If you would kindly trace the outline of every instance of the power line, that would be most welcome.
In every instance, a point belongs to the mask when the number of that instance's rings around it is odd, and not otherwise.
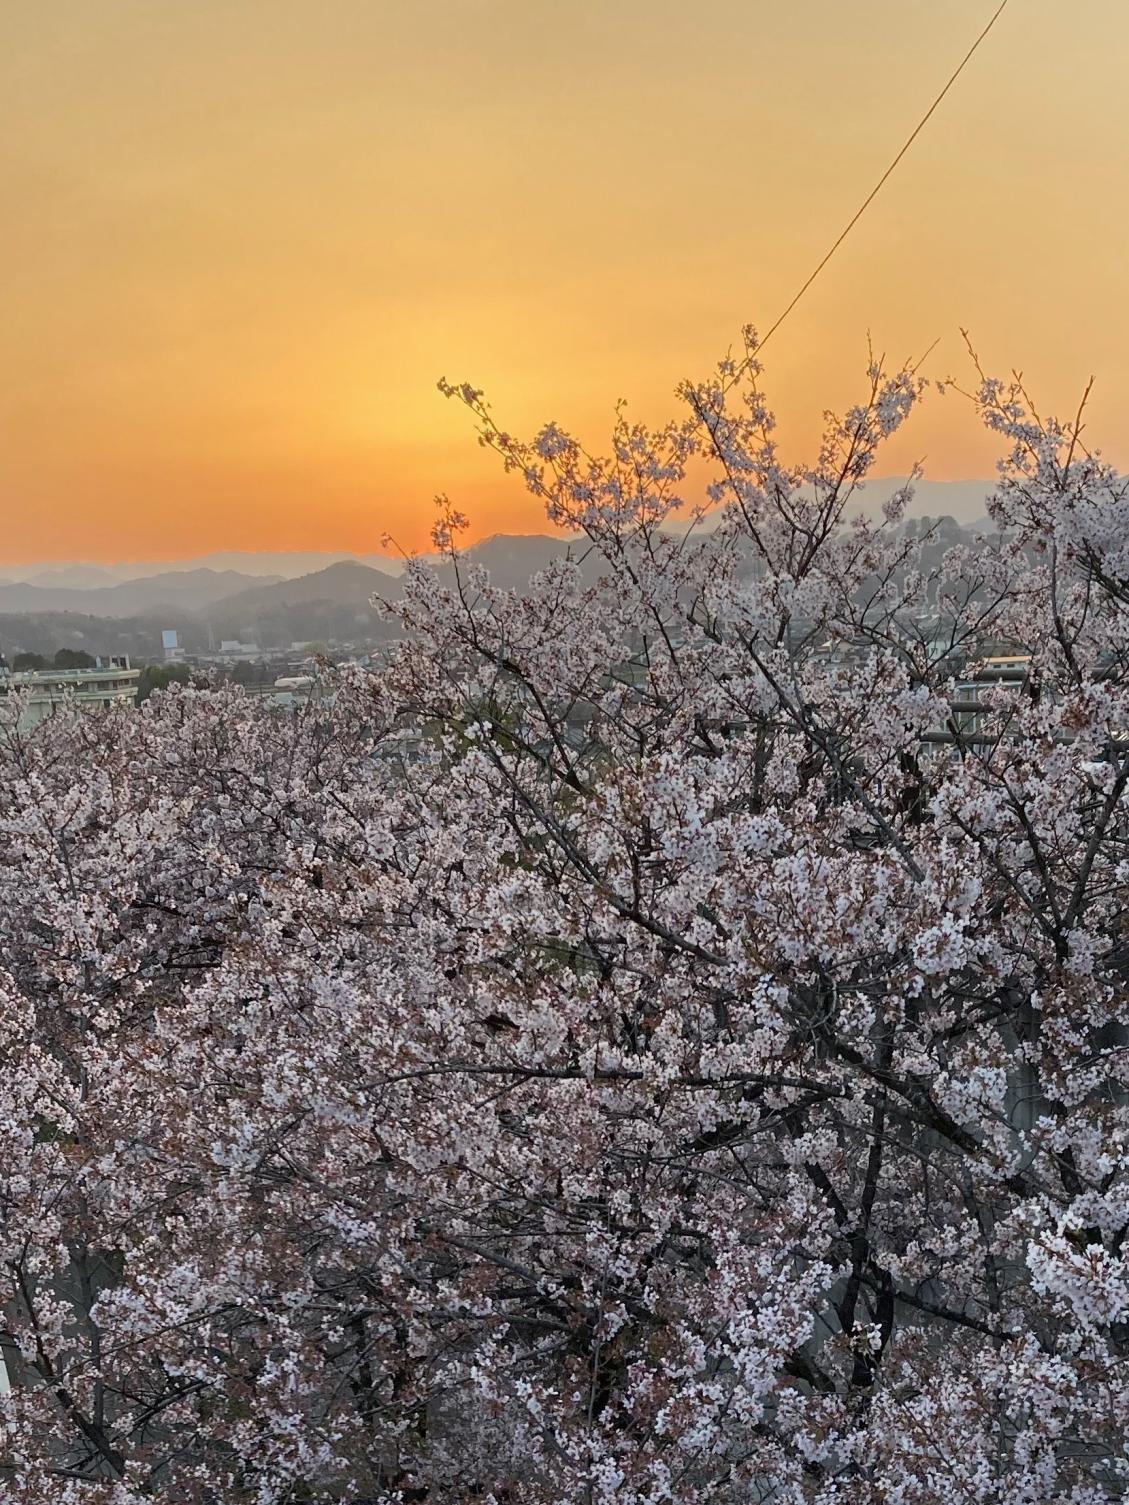
[[[763,347],[788,316],[827,264],[884,185],[947,94],[1005,9],[1010,0],[1002,0],[998,7],[923,116],[859,208],[819,263],[763,338],[758,342],[758,350]]]

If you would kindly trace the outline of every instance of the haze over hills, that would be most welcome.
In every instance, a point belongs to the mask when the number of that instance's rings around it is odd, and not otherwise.
[[[53,588],[91,589],[160,576],[205,571],[217,573],[234,572],[254,580],[296,578],[344,560],[358,560],[396,575],[402,567],[401,559],[372,554],[360,555],[344,550],[326,552],[218,551],[179,560],[135,561],[107,564],[77,562],[57,564],[33,563],[0,567],[0,584],[24,583]]]
[[[996,481],[976,479],[964,481],[937,481],[924,478],[914,482],[914,498],[907,516],[950,517],[963,526],[985,522],[987,500],[995,489]],[[868,516],[877,518],[885,501],[907,481],[907,477],[876,477],[866,483],[862,493],[862,511]]]
[[[249,588],[214,605],[204,613],[214,637],[254,641],[265,647],[285,645],[299,641],[381,641],[392,635],[392,629],[370,605],[374,593],[395,596],[401,587],[396,577],[354,560],[344,560],[296,579],[269,583]]]
[[[349,605],[366,603],[375,591],[382,589],[398,592],[399,583],[394,576],[356,560],[343,560],[295,579],[267,580],[242,589],[219,604],[221,614],[245,613],[253,617],[265,610],[324,601],[334,601]]]
[[[394,634],[395,626],[381,617],[370,604],[374,594],[394,599],[403,587],[399,574],[356,559],[344,558],[291,579],[204,568],[178,571],[86,589],[25,583],[0,585],[0,651],[50,653],[61,647],[82,648],[91,653],[130,653],[140,657],[160,657],[162,629],[175,628],[187,653],[207,653],[227,638],[257,644],[265,650],[290,649],[292,643],[329,640],[376,644]],[[563,537],[499,535],[465,551],[469,559],[485,567],[493,583],[507,589],[523,589],[532,574],[569,550],[569,541]],[[590,555],[584,571],[593,579],[599,568]],[[441,575],[450,568],[440,563]]]
[[[202,568],[165,573],[91,588],[44,585],[42,576],[36,583],[20,582],[0,585],[0,613],[74,611],[95,616],[121,617],[158,608],[184,607],[190,610],[198,610],[253,585],[276,581],[280,576],[258,577],[230,570],[221,571]]]
[[[256,578],[291,579],[317,572],[341,561],[356,561],[393,576],[401,573],[404,561],[400,556],[342,550],[322,551],[264,551],[219,551],[180,560],[134,561],[115,563],[34,563],[0,566],[0,585],[18,582],[49,588],[85,590],[110,587],[126,582],[197,571],[232,572]],[[984,517],[985,501],[995,485],[991,480],[937,481],[926,479],[916,482],[912,515],[948,516],[965,525]],[[865,513],[876,516],[889,495],[905,482],[906,477],[879,477],[868,482],[861,495]],[[547,539],[546,534],[504,535],[517,546],[520,539]],[[680,526],[677,516],[671,526]]]
[[[374,594],[395,600],[402,588],[401,571],[381,557],[379,565],[346,556],[290,578],[208,567],[166,571],[150,576],[87,588],[24,582],[0,586],[0,651],[54,652],[58,647],[81,647],[92,653],[126,652],[145,658],[161,657],[161,630],[174,627],[187,654],[207,654],[225,640],[257,644],[264,652],[290,650],[294,644],[316,641],[375,645],[395,635],[396,627],[370,605]],[[543,535],[496,535],[464,551],[467,559],[485,567],[492,584],[503,589],[522,590],[534,573],[571,550],[588,582],[602,574],[602,559],[585,540]],[[939,494],[979,519],[984,500],[983,489],[968,483],[936,483],[947,488]],[[970,537],[967,518],[962,523],[949,511],[936,542],[928,551],[930,566],[953,543]],[[879,509],[896,484],[888,480],[867,490],[868,511]],[[451,566],[439,562],[440,576],[447,575]],[[922,521],[928,514],[916,506],[913,513]],[[939,495],[935,485],[926,495]]]
[[[106,566],[86,564],[74,564],[50,568],[36,566],[24,567],[24,570],[7,570],[3,583],[26,582],[47,588],[90,589],[113,586],[126,578],[133,578],[132,573],[121,573],[129,570],[129,566]],[[138,575],[148,575],[150,571],[139,571]]]
[[[264,645],[329,639],[382,641],[395,634],[395,627],[378,614],[370,603],[374,594],[394,601],[402,591],[401,577],[356,560],[345,560],[296,579],[249,588],[214,604],[204,614],[217,637],[249,638]],[[467,559],[486,568],[492,584],[503,589],[523,590],[534,573],[570,550],[570,541],[560,537],[498,535],[466,550]],[[591,579],[600,573],[595,557],[589,557],[584,572]],[[450,565],[439,564],[440,577],[450,576]]]

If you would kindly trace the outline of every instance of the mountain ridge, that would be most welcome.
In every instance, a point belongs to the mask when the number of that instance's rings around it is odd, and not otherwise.
[[[231,570],[251,576],[271,575],[284,579],[314,573],[336,562],[354,560],[395,576],[403,571],[403,557],[348,549],[275,551],[217,550],[180,560],[132,561],[109,564],[86,561],[44,561],[18,565],[0,565],[0,583],[45,583],[52,586],[75,587],[84,576],[94,585],[99,574],[103,585],[198,569]],[[915,500],[910,514],[949,515],[965,525],[983,516],[985,500],[995,488],[995,480],[978,478],[942,481],[926,478],[915,482]],[[882,476],[869,478],[859,495],[863,511],[877,516],[885,499],[909,479],[905,476]],[[468,548],[479,548],[497,538],[547,538],[564,539],[564,535],[525,531],[490,535]],[[676,529],[684,524],[677,515],[671,524]]]
[[[24,584],[0,586],[0,649],[45,652],[60,647],[82,647],[93,653],[130,652],[142,657],[160,658],[162,628],[176,629],[187,654],[205,654],[227,638],[255,644],[265,652],[289,651],[295,643],[332,641],[373,646],[397,635],[396,624],[372,608],[374,594],[394,600],[402,593],[403,576],[347,556],[296,578],[260,577],[201,569],[86,590],[43,588]],[[465,549],[465,560],[484,566],[495,588],[523,590],[532,576],[571,549],[588,584],[605,572],[605,560],[586,540],[543,534],[496,534]],[[939,553],[968,534],[969,523],[959,524],[948,513],[931,553]],[[451,566],[443,558],[429,557],[444,582],[451,583]],[[919,527],[928,515],[916,511],[904,526]]]
[[[110,586],[74,587],[45,586],[28,582],[0,583],[0,612],[8,614],[18,612],[38,613],[69,610],[92,616],[125,617],[144,611],[187,606],[191,610],[200,610],[253,584],[261,585],[263,580],[233,571],[217,571],[201,568],[127,580]]]

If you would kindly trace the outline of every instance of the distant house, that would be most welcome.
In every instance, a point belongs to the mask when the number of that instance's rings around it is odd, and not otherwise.
[[[1005,687],[1013,693],[1019,690],[1027,680],[1031,662],[1029,655],[1018,652],[985,657],[969,665],[967,673],[956,686],[951,725],[958,739],[981,736],[990,720],[986,715],[987,707],[980,709],[985,691],[992,692]]]

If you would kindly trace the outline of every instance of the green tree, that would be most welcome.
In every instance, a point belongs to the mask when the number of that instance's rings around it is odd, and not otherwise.
[[[47,668],[48,660],[42,655],[32,652],[19,652],[13,658],[12,667],[14,671],[37,670]]]
[[[143,666],[138,683],[138,703],[145,701],[154,691],[166,689],[172,683],[185,684],[190,683],[190,670],[186,664],[153,664]]]
[[[60,648],[54,656],[53,664],[56,669],[83,669],[95,667],[95,659],[88,653],[83,650]]]

